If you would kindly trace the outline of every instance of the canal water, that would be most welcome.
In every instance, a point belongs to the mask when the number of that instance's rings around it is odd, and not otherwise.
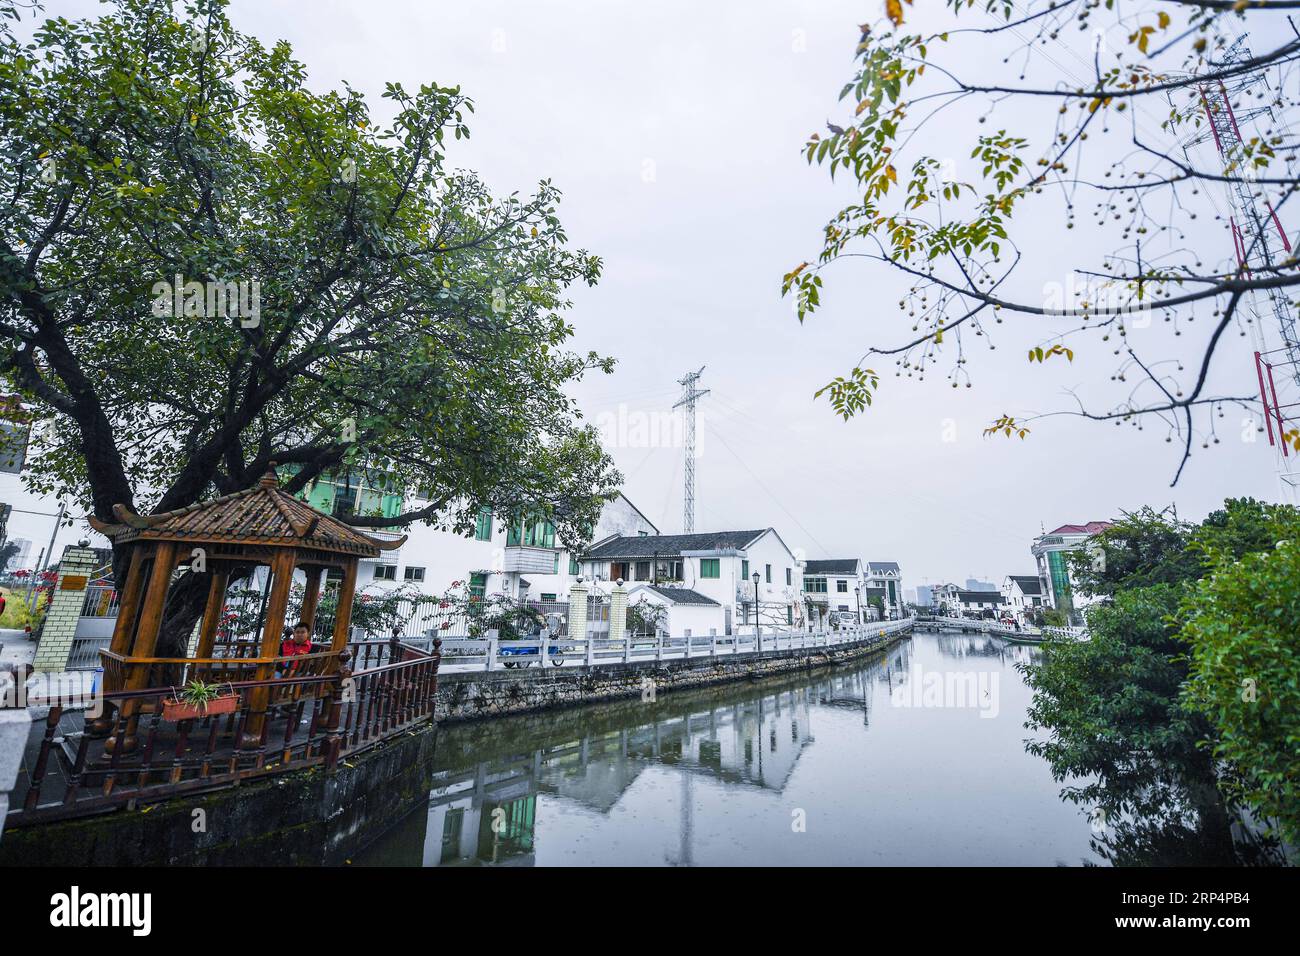
[[[504,719],[445,726],[439,732],[433,788],[428,802],[351,862],[355,865],[1077,865],[1103,862],[1090,847],[1091,828],[1085,809],[1063,801],[1044,761],[1025,752],[1025,714],[1031,695],[1015,665],[1039,652],[995,636],[918,633],[886,650],[842,667],[791,677]]]

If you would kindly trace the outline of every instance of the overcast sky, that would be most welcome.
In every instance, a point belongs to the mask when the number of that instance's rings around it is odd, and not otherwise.
[[[1182,517],[1200,518],[1229,494],[1277,499],[1268,443],[1241,441],[1241,412],[1229,412],[1221,445],[1195,455],[1177,489],[1169,489],[1179,453],[1159,429],[1140,431],[1063,417],[1041,421],[1026,442],[981,438],[981,429],[1004,411],[1016,415],[1070,407],[1064,389],[1109,376],[1108,355],[1081,354],[1073,367],[1029,367],[1023,355],[1042,330],[999,330],[998,351],[971,350],[972,389],[894,377],[890,362],[875,404],[864,416],[842,423],[813,392],[853,367],[868,344],[895,344],[904,330],[896,305],[903,283],[883,265],[840,265],[827,278],[826,306],[801,327],[780,292],[781,275],[817,252],[821,226],[853,193],[801,158],[800,147],[829,118],[846,121],[836,95],[852,73],[858,23],[879,13],[877,0],[863,2],[420,2],[416,0],[235,0],[230,11],[237,27],[266,41],[288,39],[319,91],[349,82],[384,116],[384,82],[460,84],[476,103],[471,140],[451,147],[451,164],[475,169],[501,194],[550,178],[566,193],[559,212],[573,242],[603,257],[606,271],[598,287],[575,291],[576,346],[617,357],[615,374],[590,379],[574,390],[588,418],[608,426],[628,497],[667,533],[682,528],[682,450],[673,443],[647,442],[639,427],[671,412],[683,373],[705,366],[699,410],[696,524],[698,531],[771,526],[810,556],[900,561],[906,584],[1034,572],[1028,545],[1041,528],[1116,516],[1121,509],[1176,503]],[[1060,212],[1044,200],[1013,226],[1013,239],[1035,254],[1026,260],[1022,290],[1065,281],[1089,239],[1061,248]],[[1241,348],[1222,360],[1225,388],[1253,392],[1253,366]],[[974,45],[950,62],[1012,80],[1009,70]],[[942,155],[944,137],[971,134],[971,117],[958,115],[930,129],[931,150]],[[100,5],[66,0],[47,5],[47,12],[81,17]],[[43,546],[50,530],[33,521],[27,533]],[[1083,62],[1060,56],[1067,71]]]

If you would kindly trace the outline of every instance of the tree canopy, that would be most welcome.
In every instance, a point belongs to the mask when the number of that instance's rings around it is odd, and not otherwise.
[[[800,322],[821,307],[833,269],[857,262],[893,270],[903,291],[896,305],[872,298],[861,359],[820,391],[845,419],[867,409],[889,362],[895,374],[971,387],[982,354],[1008,342],[1023,350],[1027,375],[1048,375],[1066,365],[1085,379],[1066,408],[1038,413],[1005,412],[990,422],[985,434],[1028,437],[1034,421],[1059,413],[1155,431],[1182,447],[1175,483],[1194,449],[1219,443],[1217,419],[1231,407],[1260,408],[1249,352],[1232,351],[1231,340],[1250,335],[1255,345],[1295,341],[1297,262],[1282,221],[1299,186],[1294,139],[1286,129],[1295,106],[1293,66],[1300,54],[1300,36],[1284,15],[1295,4],[1206,0],[1116,3],[1112,0],[950,0],[923,10],[901,0],[885,0],[879,20],[859,25],[855,71],[839,94],[849,113],[808,137],[806,159],[852,179],[857,196],[825,224],[820,252],[784,275],[783,292],[795,296]],[[1241,144],[1220,143],[1214,124],[1241,130]],[[1300,452],[1300,430],[1287,422],[1283,438]],[[1248,223],[1227,192],[1253,209]]]
[[[119,501],[147,514],[249,487],[275,462],[284,465],[290,491],[341,469],[376,469],[420,498],[400,516],[353,515],[355,525],[396,526],[423,519],[465,532],[482,504],[510,514],[529,510],[554,520],[566,540],[581,541],[620,479],[564,388],[590,370],[611,370],[611,360],[568,349],[567,287],[599,278],[600,259],[570,246],[557,214],[560,190],[543,179],[532,195],[496,198],[474,173],[452,167],[448,152],[468,134],[473,103],[458,86],[386,84],[382,122],[353,88],[316,93],[286,43],[267,45],[233,28],[222,0],[191,0],[181,21],[163,0],[116,0],[107,15],[88,20],[48,19],[23,43],[7,22],[0,40],[0,254],[0,365],[49,424],[34,436],[27,480],[34,489],[70,498],[106,521]],[[18,19],[17,7],[6,0],[0,20]]]

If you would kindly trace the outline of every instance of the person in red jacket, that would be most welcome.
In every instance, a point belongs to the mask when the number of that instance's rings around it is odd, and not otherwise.
[[[312,648],[310,630],[306,622],[300,621],[295,624],[291,635],[283,640],[280,646],[280,657],[293,657],[309,654]],[[298,669],[298,661],[287,665],[283,665],[281,676],[290,676]]]

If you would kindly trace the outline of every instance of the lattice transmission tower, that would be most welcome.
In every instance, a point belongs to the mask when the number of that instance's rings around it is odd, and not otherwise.
[[[685,533],[692,533],[694,529],[695,487],[695,432],[696,400],[704,395],[708,394],[709,390],[700,390],[696,387],[704,367],[697,371],[689,374],[677,382],[684,387],[682,398],[672,407],[684,409],[685,422],[684,435],[685,463],[684,514],[683,527]]]
[[[1212,139],[1222,162],[1230,208],[1229,225],[1238,269],[1249,279],[1257,274],[1273,274],[1292,254],[1292,245],[1263,185],[1257,184],[1252,154],[1241,127],[1261,118],[1273,121],[1273,94],[1264,69],[1248,71],[1226,81],[1216,79],[1199,85],[1200,105],[1208,120],[1208,129],[1184,143],[1184,150]],[[1279,481],[1284,498],[1294,502],[1300,494],[1300,417],[1300,338],[1297,334],[1296,307],[1284,289],[1264,289],[1250,291],[1239,303],[1251,320],[1256,378],[1264,411],[1265,430],[1276,454]],[[1245,34],[1234,41],[1216,63],[1216,72],[1252,59]],[[1241,108],[1250,97],[1263,101],[1263,106]]]

